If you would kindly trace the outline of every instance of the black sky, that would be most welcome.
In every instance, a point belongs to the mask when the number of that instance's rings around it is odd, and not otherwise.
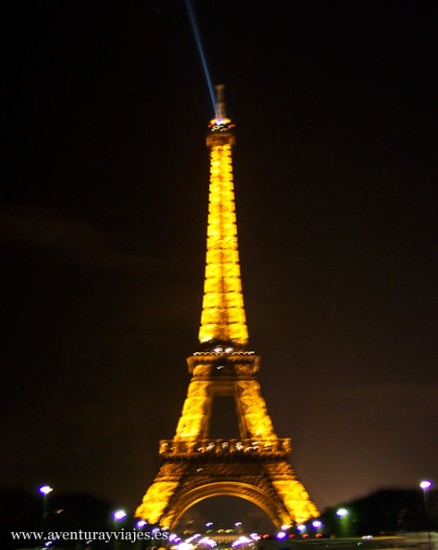
[[[438,480],[437,270],[436,265],[437,207],[436,164],[436,9],[433,2],[211,1],[195,2],[213,81],[226,83],[227,110],[237,125],[234,167],[244,293],[252,348],[262,356],[261,386],[278,435],[292,438],[296,471],[321,509],[388,485],[414,487],[423,477]],[[202,292],[209,175],[208,154],[204,142],[206,124],[212,116],[208,93],[183,1],[148,0],[123,2],[27,2],[10,6],[3,19],[4,152],[1,214],[3,343],[1,347],[3,415],[0,483],[34,489],[39,482],[51,482],[59,492],[79,490],[110,498],[119,505],[135,507],[158,467],[158,439],[173,437],[189,379],[184,358],[196,351]]]

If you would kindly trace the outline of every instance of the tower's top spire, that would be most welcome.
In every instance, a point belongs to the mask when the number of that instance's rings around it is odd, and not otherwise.
[[[215,86],[216,91],[216,95],[215,116],[216,120],[222,120],[226,118],[225,109],[224,93],[225,85],[221,84]]]
[[[234,127],[234,125],[225,113],[225,101],[224,96],[225,84],[218,84],[215,88],[216,92],[215,115],[208,126],[210,130],[208,135],[215,134],[227,134],[232,140],[231,146],[234,144],[234,139],[231,131]],[[207,144],[210,148],[212,144],[207,136]]]
[[[227,348],[244,348],[248,341],[248,335],[241,283],[232,169],[232,145],[234,145],[233,122],[226,117],[223,95],[224,85],[216,87],[217,93],[216,116],[210,123],[207,138],[207,145],[210,151],[210,180],[206,267],[203,303],[199,339],[203,346],[214,348],[221,344]]]

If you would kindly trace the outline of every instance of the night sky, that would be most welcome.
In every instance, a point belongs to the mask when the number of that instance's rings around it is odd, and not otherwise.
[[[261,385],[278,436],[293,438],[292,465],[321,510],[383,487],[415,487],[424,477],[438,481],[437,268],[436,100],[436,9],[434,1],[367,2],[206,0],[194,2],[213,81],[226,84],[227,112],[237,125],[234,170],[242,276],[251,348],[262,356]],[[2,390],[0,483],[33,490],[41,482],[51,483],[57,492],[83,491],[107,498],[120,506],[135,508],[159,466],[158,440],[174,435],[189,381],[185,358],[197,350],[204,270],[209,174],[209,161],[205,141],[206,125],[214,113],[183,0],[18,2],[3,13],[2,81],[7,97],[2,101],[4,170],[1,187],[2,305]]]

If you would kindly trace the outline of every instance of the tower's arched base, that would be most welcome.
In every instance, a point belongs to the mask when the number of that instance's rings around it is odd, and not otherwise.
[[[275,532],[276,528],[268,514],[257,505],[251,501],[240,497],[227,495],[218,495],[220,496],[209,497],[196,503],[185,511],[173,528],[176,533],[185,534],[207,532],[211,530],[211,534],[216,533],[215,542],[226,542],[230,540],[234,542],[236,534],[263,533]]]
[[[136,512],[136,516],[149,522],[172,528],[186,510],[201,500],[216,496],[236,496],[252,502],[266,512],[276,526],[298,524],[318,515],[318,511],[287,460],[290,449],[290,439],[277,438],[255,375],[259,366],[259,357],[251,352],[219,352],[196,353],[187,360],[192,377],[175,437],[171,440],[160,441],[160,454],[164,462]],[[234,397],[241,439],[207,439],[213,400],[217,396],[230,396]]]
[[[137,508],[136,516],[146,519],[149,523],[158,523],[173,529],[186,511],[200,501],[217,496],[230,496],[242,498],[251,502],[263,510],[278,528],[287,524],[300,523],[318,515],[318,511],[311,501],[302,484],[297,480],[289,463],[284,459],[276,460],[268,457],[264,460],[242,455],[237,462],[197,461],[190,464],[183,464],[176,462],[168,462],[162,466],[153,483],[149,488],[141,505]]]

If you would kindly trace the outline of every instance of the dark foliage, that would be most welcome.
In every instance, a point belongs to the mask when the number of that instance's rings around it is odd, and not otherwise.
[[[389,535],[402,532],[415,531],[438,528],[438,491],[430,491],[426,510],[422,492],[418,490],[398,489],[383,489],[365,497],[325,511],[321,517],[326,532],[338,536]],[[348,511],[348,516],[341,520],[336,513],[340,506],[345,507]]]

